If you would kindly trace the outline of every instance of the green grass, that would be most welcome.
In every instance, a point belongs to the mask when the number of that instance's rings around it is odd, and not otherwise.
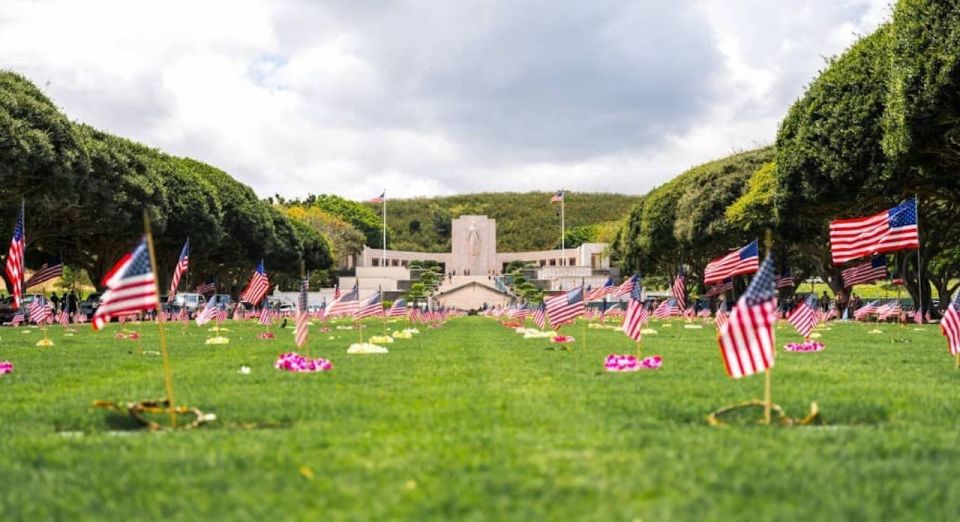
[[[644,353],[664,355],[664,369],[653,374],[602,374],[604,355],[633,349],[619,332],[590,330],[585,348],[580,327],[569,329],[578,339],[573,352],[550,351],[545,340],[526,340],[486,318],[465,318],[391,346],[389,355],[346,355],[345,350],[357,332],[312,333],[310,353],[333,359],[334,372],[322,375],[282,374],[271,367],[277,353],[293,347],[289,328],[271,342],[254,340],[256,325],[232,326],[230,345],[204,346],[205,331],[174,325],[170,334],[177,400],[216,413],[219,420],[196,431],[152,433],[122,429],[110,413],[90,407],[94,399],[128,401],[162,396],[161,358],[140,355],[137,342],[114,340],[115,325],[100,335],[84,329],[75,337],[63,337],[62,328],[50,328],[56,347],[36,348],[40,333],[0,329],[0,359],[15,363],[16,372],[0,379],[0,520],[83,519],[296,519],[729,520],[881,520],[952,519],[960,510],[960,401],[954,393],[960,381],[937,328],[882,326],[883,334],[867,335],[872,326],[844,324],[823,332],[823,354],[780,354],[773,374],[774,400],[798,418],[817,400],[826,424],[819,427],[763,427],[750,422],[727,428],[709,428],[704,416],[720,406],[762,396],[763,377],[731,381],[724,375],[711,326],[691,331],[678,322],[644,339]],[[143,348],[156,351],[156,326],[143,325]],[[779,344],[798,338],[786,327],[779,331]],[[241,364],[253,368],[250,376],[237,373]]]

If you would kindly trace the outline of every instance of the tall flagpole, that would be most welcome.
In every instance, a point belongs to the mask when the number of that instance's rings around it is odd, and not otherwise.
[[[386,235],[386,221],[387,217],[386,212],[386,201],[387,197],[385,188],[383,192],[382,211],[383,218],[382,239],[382,247],[381,266],[385,266]]]
[[[561,257],[561,266],[566,266],[565,247],[565,191],[561,191]]]
[[[915,194],[915,204],[917,212],[916,218],[917,222],[917,230],[918,244],[917,253],[918,289],[918,310],[920,313],[922,322],[924,317],[923,304],[923,293],[922,276],[921,253],[919,243],[919,203],[917,194]]]

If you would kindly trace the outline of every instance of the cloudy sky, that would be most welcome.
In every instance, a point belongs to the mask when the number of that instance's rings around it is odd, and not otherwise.
[[[889,18],[889,0],[657,0],[568,2],[561,0],[418,1],[172,0],[38,1],[0,0],[0,67],[19,71],[43,88],[70,117],[175,154],[195,157],[224,169],[265,196],[333,193],[364,200],[386,188],[391,197],[503,190],[580,190],[642,193],[695,164],[773,141],[780,117],[829,58]]]

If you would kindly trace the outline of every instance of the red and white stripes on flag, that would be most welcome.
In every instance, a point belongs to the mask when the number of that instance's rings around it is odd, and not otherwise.
[[[204,307],[196,316],[195,321],[198,326],[202,326],[210,321],[218,318],[219,314],[218,310],[211,299],[211,301],[207,301]]]
[[[775,301],[774,264],[772,257],[768,255],[743,295],[737,302],[730,314],[729,320],[721,327],[718,338],[720,350],[728,375],[734,379],[765,371],[774,365],[774,329],[777,313]]]
[[[24,289],[28,289],[32,287],[62,276],[63,270],[63,264],[58,260],[51,263],[49,262],[42,265],[40,269],[32,274],[30,278],[24,283]]]
[[[726,310],[726,307],[724,303],[721,303],[716,312],[715,317],[715,324],[718,331],[720,331],[723,327],[729,320],[729,316]]]
[[[14,309],[18,309],[21,303],[23,288],[24,262],[24,251],[25,247],[23,218],[24,220],[24,211],[22,207],[18,215],[5,264],[5,271],[7,278],[11,285],[12,289],[12,304]]]
[[[789,314],[787,320],[807,340],[812,330],[819,322],[819,315],[815,296],[810,296],[806,299],[801,301]]]
[[[51,319],[52,313],[48,305],[42,302],[42,299],[33,299],[27,307],[30,321],[36,324],[43,324],[47,322]]]
[[[536,308],[533,314],[532,318],[534,323],[539,329],[543,330],[546,325],[546,306],[544,302],[541,302]]]
[[[684,273],[682,267],[680,267],[672,285],[671,290],[672,295],[677,301],[678,308],[682,309],[686,309],[686,294]]]
[[[635,286],[639,284],[640,276],[637,274],[635,274],[629,278],[625,280],[621,284],[617,289],[614,294],[614,296],[620,296],[626,294],[630,294]]]
[[[603,285],[588,293],[588,301],[599,301],[616,292],[617,288],[614,284],[612,277],[608,277],[608,278]]]
[[[105,277],[103,283],[106,289],[101,298],[101,303],[93,317],[92,326],[97,331],[113,317],[138,313],[145,310],[155,309],[159,302],[154,271],[152,270],[146,237],[132,251],[121,258]]]
[[[360,303],[353,315],[353,319],[357,320],[369,317],[379,316],[384,314],[381,291],[377,291]]]
[[[239,299],[242,302],[247,302],[253,304],[259,304],[270,288],[270,284],[269,279],[265,271],[262,259],[244,291],[240,294]]]
[[[168,294],[168,300],[172,301],[176,295],[182,275],[188,270],[190,247],[189,240],[188,238],[183,246],[171,279],[170,288]]]
[[[758,242],[755,240],[749,244],[722,257],[709,262],[705,269],[705,283],[710,284],[717,283],[737,275],[751,274],[757,271],[759,264],[759,255]]]
[[[829,228],[832,258],[833,264],[838,265],[854,259],[880,253],[919,248],[919,241],[917,203],[915,199],[910,199],[905,202],[888,210],[866,217],[832,221]]]
[[[353,315],[357,309],[359,304],[359,286],[355,284],[351,291],[343,294],[335,298],[333,302],[326,308],[325,317],[335,317],[339,315]]]
[[[847,269],[843,270],[841,274],[845,288],[849,288],[857,284],[865,284],[886,278],[888,274],[887,267],[887,257],[884,255],[879,255],[870,260]]]
[[[585,313],[584,292],[583,287],[578,287],[568,292],[545,300],[547,314],[552,328],[557,328],[565,323],[571,322]]]
[[[653,312],[653,318],[660,320],[679,315],[680,311],[675,299],[671,298],[661,302]]]
[[[960,292],[959,292],[947,307],[940,322],[941,329],[948,342],[949,353],[955,357],[960,353]]]
[[[310,315],[308,309],[308,281],[305,277],[301,282],[298,299],[295,332],[295,341],[297,346],[301,347],[306,343],[308,335],[308,324]]]
[[[387,317],[406,317],[407,313],[407,308],[405,299],[401,298],[394,301],[387,313]]]
[[[60,324],[66,328],[70,324],[70,319],[69,314],[64,310],[60,310],[56,315],[55,321]]]
[[[266,326],[272,325],[272,313],[269,307],[263,306],[260,311],[259,316],[259,324]]]
[[[646,303],[641,300],[641,296],[638,285],[631,294],[631,298],[623,322],[622,329],[627,336],[635,341],[640,341],[642,328],[649,319],[649,312]]]

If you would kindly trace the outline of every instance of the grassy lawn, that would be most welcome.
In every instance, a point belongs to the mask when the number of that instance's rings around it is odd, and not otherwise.
[[[664,369],[653,373],[603,374],[604,355],[634,349],[619,332],[590,330],[585,348],[580,327],[569,329],[578,338],[574,352],[550,351],[546,340],[526,340],[488,319],[473,316],[393,344],[388,355],[346,355],[357,332],[311,333],[310,353],[332,359],[335,369],[329,374],[284,374],[271,367],[278,352],[292,349],[292,332],[280,330],[275,341],[255,341],[258,326],[229,324],[230,345],[204,346],[205,329],[172,325],[172,356],[178,401],[218,414],[218,420],[195,431],[152,433],[124,429],[110,413],[90,407],[94,399],[125,401],[162,397],[161,357],[140,354],[137,341],[114,340],[117,324],[97,335],[84,326],[76,336],[64,338],[62,328],[50,328],[56,347],[36,348],[39,331],[0,329],[0,359],[15,363],[15,373],[0,377],[0,520],[83,519],[366,519],[769,520],[950,520],[960,513],[960,400],[953,395],[960,381],[936,324],[921,328],[882,326],[883,334],[867,334],[873,325],[835,324],[822,334],[827,349],[819,354],[779,354],[774,376],[774,400],[796,418],[805,415],[812,400],[818,402],[826,425],[813,427],[707,426],[704,416],[720,406],[762,396],[763,377],[731,381],[724,374],[711,325],[694,331],[677,322],[644,339],[644,353],[664,356]],[[143,324],[143,349],[156,350],[156,326]],[[779,344],[799,338],[786,326],[779,331]],[[253,368],[249,376],[237,373],[241,364]]]

